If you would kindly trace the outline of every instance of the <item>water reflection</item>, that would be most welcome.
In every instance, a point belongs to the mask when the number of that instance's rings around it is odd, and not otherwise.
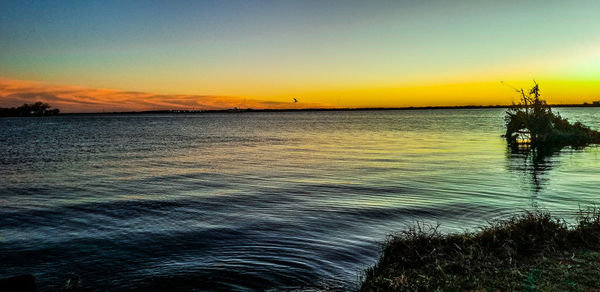
[[[531,192],[534,198],[537,198],[538,194],[549,184],[549,175],[550,171],[555,165],[557,158],[560,154],[560,151],[555,149],[531,149],[527,147],[508,147],[507,154],[508,170],[521,176],[525,179],[525,184],[530,186]]]
[[[539,194],[550,184],[549,178],[552,169],[558,167],[562,158],[565,154],[572,154],[584,151],[587,147],[592,149],[596,146],[591,146],[573,147],[552,147],[544,148],[538,147],[534,148],[526,147],[507,147],[507,169],[511,172],[524,179],[524,185],[528,186],[533,199],[537,199]],[[554,179],[563,179],[555,176]],[[537,202],[531,203],[535,206]]]

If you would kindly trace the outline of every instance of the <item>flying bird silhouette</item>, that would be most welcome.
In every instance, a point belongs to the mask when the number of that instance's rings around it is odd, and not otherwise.
[[[295,104],[296,103],[299,101],[295,98],[293,98]]]

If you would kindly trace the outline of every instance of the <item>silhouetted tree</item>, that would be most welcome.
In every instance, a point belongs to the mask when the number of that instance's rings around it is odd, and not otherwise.
[[[542,147],[583,146],[592,143],[600,143],[600,133],[589,128],[578,122],[572,125],[558,114],[553,113],[551,107],[547,104],[545,100],[540,99],[540,91],[539,86],[534,80],[534,85],[527,94],[523,89],[517,90],[521,96],[521,102],[511,107],[507,110],[505,119],[507,128],[504,136],[510,145],[517,145],[527,141],[533,148]]]
[[[16,117],[35,116],[39,116],[58,115],[60,111],[57,109],[51,109],[51,106],[49,104],[41,102],[36,102],[32,104],[24,104],[16,108],[15,107],[9,108],[0,108],[0,115],[5,117],[9,116]]]

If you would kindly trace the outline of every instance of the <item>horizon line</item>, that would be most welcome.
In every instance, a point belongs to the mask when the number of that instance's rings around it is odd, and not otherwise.
[[[383,107],[331,108],[296,108],[298,109],[288,108],[273,109],[265,108],[241,108],[235,107],[227,109],[208,109],[204,110],[198,109],[174,109],[152,110],[137,111],[87,112],[76,112],[60,113],[60,115],[82,115],[105,114],[140,114],[163,113],[230,113],[253,112],[290,112],[313,111],[359,111],[380,110],[384,111],[389,110],[419,110],[442,109],[475,109],[498,108],[508,108],[514,106],[514,104],[509,105],[469,105],[447,106],[419,106],[397,107]],[[600,105],[591,103],[583,103],[579,104],[549,104],[550,107],[600,107]]]

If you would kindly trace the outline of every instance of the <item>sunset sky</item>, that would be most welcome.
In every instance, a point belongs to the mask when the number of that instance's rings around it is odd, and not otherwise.
[[[552,103],[582,103],[600,99],[600,1],[0,1],[0,108],[40,100],[46,101],[66,112],[80,112],[170,109],[214,109],[235,107],[270,108],[335,107],[399,107],[406,106],[511,104],[518,96],[501,80],[518,87],[528,87],[534,78],[540,83],[543,97]]]

